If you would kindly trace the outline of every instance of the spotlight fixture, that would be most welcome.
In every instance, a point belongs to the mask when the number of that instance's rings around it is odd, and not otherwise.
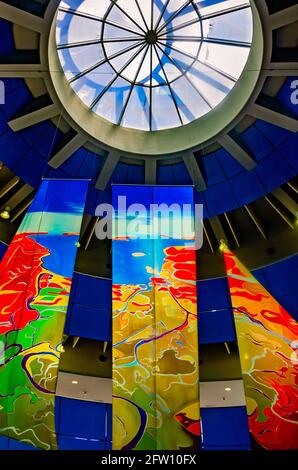
[[[74,385],[78,385],[79,382],[75,380],[73,380],[72,383]]]
[[[219,249],[222,253],[223,252],[227,249],[228,249],[227,245],[225,241],[226,240],[221,240],[219,245]]]
[[[232,390],[230,387],[226,387],[225,390],[226,391],[228,392]]]
[[[5,220],[11,219],[10,218],[10,212],[11,208],[8,206],[7,205],[1,213],[0,212],[0,217]]]

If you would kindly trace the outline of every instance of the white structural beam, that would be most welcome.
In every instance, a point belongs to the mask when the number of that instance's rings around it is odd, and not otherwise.
[[[1,1],[0,2],[0,17],[6,20],[28,29],[41,33],[44,26],[44,22],[43,18],[41,18],[35,15]]]
[[[272,192],[272,193],[275,198],[291,213],[296,217],[298,216],[298,206],[294,200],[281,188],[279,188]]]
[[[273,30],[280,28],[281,28],[297,21],[298,19],[298,5],[294,5],[292,6],[284,9],[277,12],[269,16],[270,21],[270,25]]]
[[[60,107],[55,104],[51,104],[49,105],[24,115],[18,117],[8,122],[8,125],[16,132],[34,125],[44,121],[48,119],[51,119],[57,116],[61,111]]]
[[[205,191],[207,188],[203,175],[194,154],[192,152],[188,152],[183,155],[183,160],[186,167],[195,187],[198,191]]]
[[[298,64],[297,62],[289,63],[291,62],[283,63],[277,62],[279,63],[271,63],[268,68],[269,69],[263,69],[267,76],[278,77],[287,77],[291,76],[296,77],[298,76]]]
[[[157,160],[153,157],[148,157],[145,161],[145,184],[151,185],[155,185],[156,184],[157,170]]]
[[[41,64],[37,64],[31,63],[33,64],[13,63],[7,63],[3,64],[0,64],[0,78],[37,78],[44,77],[46,72],[47,72]]]
[[[68,142],[50,159],[49,164],[51,167],[56,169],[58,168],[64,163],[80,148],[87,142],[87,139],[83,136],[80,134],[78,134],[75,136]]]
[[[243,149],[233,138],[226,134],[219,138],[218,139],[218,143],[236,160],[247,170],[253,169],[256,165],[255,160],[250,156],[248,152]]]
[[[263,120],[269,123],[293,132],[298,132],[298,121],[295,119],[285,115],[278,112],[262,106],[260,105],[254,104],[248,109],[248,114],[253,117]]]
[[[114,151],[110,152],[107,158],[101,171],[95,186],[97,188],[96,189],[104,191],[105,190],[120,159],[120,155],[117,151]]]

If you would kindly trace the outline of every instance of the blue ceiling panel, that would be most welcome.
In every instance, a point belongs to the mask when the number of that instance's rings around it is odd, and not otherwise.
[[[47,163],[44,159],[40,158],[39,154],[32,150],[30,150],[19,162],[14,168],[15,174],[21,174],[24,181],[32,186],[36,188],[38,187],[46,171]]]
[[[128,165],[122,163],[118,163],[118,164],[113,174],[112,179],[112,183],[115,184],[126,184],[127,180],[128,169]]]
[[[24,140],[15,133],[9,128],[0,136],[1,159],[9,169],[13,171],[16,165],[24,156],[28,151],[28,147]],[[17,176],[22,176],[21,174]]]
[[[236,198],[240,207],[262,197],[267,191],[258,178],[255,172],[251,171],[252,172],[246,172],[242,174],[236,176],[230,179],[230,183]]]
[[[61,142],[63,138],[63,133],[59,130],[51,123],[50,122],[50,126],[46,129],[46,131],[36,143],[37,148],[40,154],[47,160],[48,160],[50,156],[51,156],[55,149]]]
[[[242,139],[248,149],[254,157],[255,161],[260,161],[274,149],[274,148],[268,139],[260,132],[256,126],[252,126],[241,135]]]
[[[210,154],[200,159],[201,168],[205,179],[205,181],[208,187],[216,184],[225,180],[225,176],[216,156],[216,152],[215,154]]]
[[[145,178],[145,173],[144,166],[142,165],[132,165],[134,166],[129,166],[127,176],[127,184],[144,184]]]
[[[174,177],[172,167],[171,165],[159,165],[157,168],[157,184],[164,185],[171,184],[169,185],[174,184]]]
[[[6,90],[5,97],[5,105],[0,106],[8,120],[13,119],[18,112],[24,107],[32,102],[32,97],[26,86],[20,86],[10,91]]]
[[[0,55],[5,55],[10,53],[14,51],[15,47],[14,45],[14,41],[12,31],[12,23],[9,22],[1,18],[0,19],[0,40],[1,42]]]
[[[174,179],[174,183],[172,184],[183,185],[192,185],[193,183],[191,178],[184,163],[180,163],[172,166],[173,175]]]
[[[41,122],[41,123],[31,126],[18,132],[18,136],[19,135],[29,144],[27,145],[34,146],[38,141],[39,143],[38,147],[37,145],[37,150],[43,155],[42,151],[45,146],[43,142],[42,143],[42,138],[49,130],[51,125],[49,121]]]
[[[234,158],[224,149],[222,149],[217,152],[216,153],[216,157],[226,177],[229,178],[234,176],[245,171],[242,165]]]
[[[224,212],[230,211],[238,207],[237,201],[229,183],[227,182],[223,182],[207,189],[204,194],[205,195],[206,203],[208,208],[208,212],[211,217],[215,216]]]
[[[271,142],[273,146],[277,146],[290,135],[291,135],[291,132],[269,123],[265,122],[266,121],[257,120],[255,124],[259,131],[267,138],[269,142]]]
[[[261,162],[260,162],[255,171],[259,178],[263,183],[264,187],[266,188],[267,192],[271,192],[292,178],[294,178],[296,173],[293,169],[287,162],[278,152],[274,151]],[[278,168],[278,171],[275,170]]]
[[[296,172],[297,174],[298,170],[298,132],[297,134],[293,134],[284,141],[279,147],[279,151],[280,153],[287,161]]]

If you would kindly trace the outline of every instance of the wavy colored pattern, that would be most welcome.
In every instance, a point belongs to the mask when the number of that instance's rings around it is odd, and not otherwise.
[[[168,450],[198,448],[200,436],[198,366],[198,343],[196,277],[196,253],[193,240],[172,240],[155,233],[154,239],[136,239],[128,233],[113,240],[113,436],[113,450]],[[152,202],[159,198],[169,204],[180,199],[179,194],[184,196],[189,204],[193,204],[193,192],[191,188],[167,188],[166,194],[160,195],[161,188],[134,188],[134,201],[139,200],[138,196]],[[114,195],[126,195],[127,188],[113,187]]]
[[[45,180],[42,185],[19,230],[12,242],[0,266],[0,434],[45,449],[57,449],[54,414],[54,400],[64,324],[68,305],[75,259],[88,183],[79,181],[50,181]]]
[[[273,450],[298,449],[298,363],[297,354],[298,324],[289,314],[251,274],[227,248],[224,255],[235,319],[245,391],[250,432],[257,443],[265,449]]]

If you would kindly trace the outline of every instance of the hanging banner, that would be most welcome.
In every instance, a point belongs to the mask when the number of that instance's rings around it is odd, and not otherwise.
[[[71,287],[78,242],[88,185],[88,181],[54,180],[44,180],[21,226],[8,249],[0,266],[0,434],[45,449],[57,449],[54,414],[54,402],[62,338]]]
[[[169,450],[198,448],[200,434],[199,403],[197,301],[196,286],[196,253],[194,235],[194,214],[193,189],[189,187],[145,187],[113,186],[113,207],[118,209],[114,212],[113,235],[113,450]]]
[[[252,437],[262,447],[269,450],[281,450],[298,448],[298,359],[297,355],[298,341],[298,324],[290,315],[252,275],[226,247],[224,254],[236,327],[245,392],[249,426]]]

